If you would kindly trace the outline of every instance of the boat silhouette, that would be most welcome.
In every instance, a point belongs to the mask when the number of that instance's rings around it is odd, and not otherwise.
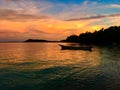
[[[67,46],[59,44],[60,47],[61,45],[61,49],[64,50],[85,50],[92,51],[92,47],[93,48],[91,45],[87,46]]]

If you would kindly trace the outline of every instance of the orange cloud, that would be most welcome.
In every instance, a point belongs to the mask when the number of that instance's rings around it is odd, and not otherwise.
[[[96,25],[96,23],[100,22],[101,23],[104,21],[102,20],[96,20],[96,19],[88,21],[87,20],[81,21],[63,21],[50,18],[48,19],[40,19],[25,21],[26,22],[22,21],[18,22],[20,21],[3,20],[0,21],[0,39],[4,39],[5,41],[5,39],[18,40],[24,40],[29,38],[40,39],[57,40],[65,39],[68,36],[72,34],[76,34],[78,35],[83,32],[90,31],[98,30],[102,28],[102,27],[105,28],[109,26],[107,25],[102,24],[100,25],[101,24]],[[119,23],[118,18],[111,19],[110,18],[109,23],[114,23],[114,25],[119,25]],[[106,24],[108,23],[107,21]]]

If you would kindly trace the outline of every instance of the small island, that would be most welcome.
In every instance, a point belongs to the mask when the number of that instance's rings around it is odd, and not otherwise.
[[[40,39],[29,39],[24,41],[25,42],[59,42],[57,41],[51,41]]]
[[[49,41],[45,40],[39,39],[41,40],[37,39],[29,39],[23,42],[47,42]]]

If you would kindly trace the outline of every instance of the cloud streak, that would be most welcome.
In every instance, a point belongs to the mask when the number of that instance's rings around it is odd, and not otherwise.
[[[69,19],[65,21],[76,21],[83,20],[87,20],[100,19],[110,17],[120,17],[120,16],[119,12],[118,14],[114,14],[106,15],[99,15],[87,17],[79,18],[73,19]]]
[[[0,9],[0,20],[20,20],[18,21],[28,20],[41,19],[46,19],[50,18],[50,16],[44,15],[35,15],[27,14],[23,14],[22,11],[18,11],[6,9]]]
[[[120,5],[118,4],[111,4],[110,7],[113,8],[120,8]]]

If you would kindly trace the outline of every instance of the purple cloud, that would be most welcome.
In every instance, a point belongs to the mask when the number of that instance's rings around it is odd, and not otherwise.
[[[98,19],[110,17],[116,17],[120,16],[119,12],[118,14],[114,14],[106,15],[99,15],[87,17],[79,18],[73,19],[69,19],[65,21],[73,21],[86,20]]]
[[[21,12],[19,11],[12,10],[6,9],[0,9],[0,20],[27,20],[34,19],[32,20],[37,19],[46,19],[51,18],[49,16],[45,15],[41,15],[27,14],[23,14],[21,10]]]

